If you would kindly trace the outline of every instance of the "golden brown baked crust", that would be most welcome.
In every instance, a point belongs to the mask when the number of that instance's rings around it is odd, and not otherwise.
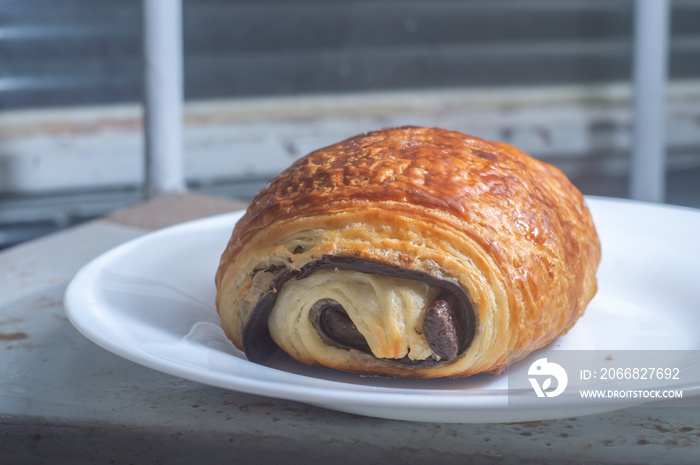
[[[399,355],[378,357],[363,350],[334,346],[322,337],[307,344],[315,336],[298,331],[280,320],[275,341],[298,360],[363,374],[418,377],[465,376],[483,372],[499,373],[508,365],[510,351],[530,351],[542,347],[571,329],[597,291],[596,271],[600,258],[600,246],[594,224],[581,194],[558,169],[530,157],[511,146],[437,128],[400,127],[363,134],[307,155],[276,177],[256,197],[235,227],[216,274],[217,306],[225,332],[237,347],[249,352],[256,342],[243,340],[266,336],[264,329],[249,330],[253,324],[266,326],[269,311],[261,316],[262,299],[277,306],[277,296],[287,283],[305,280],[324,259],[342,258],[356,264],[349,269],[363,271],[362,264],[376,264],[385,267],[379,274],[392,274],[391,270],[407,270],[411,280],[432,279],[431,286],[458,286],[468,296],[466,330],[472,332],[458,357],[438,363],[403,363]],[[406,333],[422,331],[418,327],[400,329]],[[323,269],[336,269],[332,263]]]

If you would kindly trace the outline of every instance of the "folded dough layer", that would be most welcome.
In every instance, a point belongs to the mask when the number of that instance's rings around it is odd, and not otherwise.
[[[375,357],[398,360],[425,361],[435,356],[423,334],[423,314],[438,293],[437,289],[419,281],[347,270],[336,269],[316,271],[304,279],[288,281],[282,288],[268,320],[270,332],[275,343],[287,352],[299,358],[312,354],[316,362],[328,366],[336,363],[337,359],[347,359],[351,348],[371,353]],[[346,318],[354,329],[341,326]],[[327,314],[328,310],[334,311],[337,315]]]
[[[358,136],[313,153],[295,162],[256,196],[243,218],[237,224],[217,270],[217,306],[226,335],[253,361],[263,363],[278,346],[300,361],[368,375],[419,377],[465,376],[484,372],[497,373],[506,368],[511,350],[523,354],[541,347],[568,331],[582,314],[597,288],[595,274],[600,257],[600,246],[591,217],[581,195],[559,170],[529,157],[511,146],[436,128],[390,128]]]

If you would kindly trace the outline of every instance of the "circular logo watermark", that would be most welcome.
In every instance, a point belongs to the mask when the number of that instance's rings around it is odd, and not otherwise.
[[[548,362],[547,358],[540,358],[531,364],[528,371],[528,379],[537,396],[540,397],[555,397],[561,394],[565,390],[568,383],[568,375],[562,366],[553,362]],[[553,378],[557,382],[552,385]]]

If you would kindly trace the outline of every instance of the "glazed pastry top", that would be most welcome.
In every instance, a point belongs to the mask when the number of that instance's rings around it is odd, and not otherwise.
[[[523,236],[538,247],[559,248],[566,256],[578,253],[567,246],[570,237],[589,234],[594,227],[581,194],[557,168],[526,155],[512,146],[438,128],[402,127],[385,129],[354,137],[329,147],[318,150],[299,160],[277,177],[254,198],[247,212],[237,226],[244,232],[237,243],[230,243],[225,257],[235,254],[237,248],[244,245],[248,237],[273,222],[321,209],[333,210],[364,201],[383,201],[398,209],[407,204],[422,207],[440,216],[440,212],[449,213],[462,223],[470,225],[464,230],[471,238],[498,255],[512,253],[507,244],[518,243],[511,238]]]
[[[250,208],[261,216],[268,212],[279,215],[292,208],[296,210],[304,205],[326,205],[337,200],[361,199],[406,202],[449,211],[459,216],[466,215],[475,197],[492,196],[498,201],[517,193],[517,189],[511,189],[509,184],[527,182],[520,177],[528,170],[527,162],[509,147],[448,131],[429,128],[398,128],[378,131],[352,138],[328,148],[319,150],[300,160],[278,178],[252,204]],[[504,183],[504,176],[513,176]]]

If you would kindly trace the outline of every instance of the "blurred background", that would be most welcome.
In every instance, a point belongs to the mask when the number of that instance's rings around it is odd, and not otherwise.
[[[273,176],[305,153],[364,131],[404,124],[435,125],[509,143],[562,169],[585,194],[627,198],[633,122],[632,52],[634,0],[357,0],[183,0],[185,107],[184,149],[186,182],[190,191],[247,200]],[[139,0],[0,0],[0,249],[141,202],[144,196],[142,9]],[[666,107],[666,203],[700,208],[700,1],[672,0]]]

